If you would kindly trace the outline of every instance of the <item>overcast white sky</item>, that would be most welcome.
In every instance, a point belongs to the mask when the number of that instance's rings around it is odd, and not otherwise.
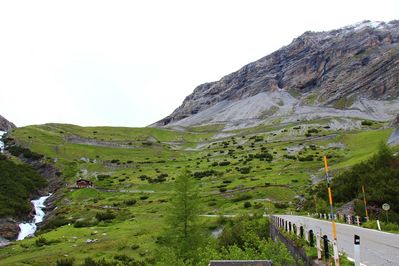
[[[60,122],[84,125],[146,126],[170,114],[197,85],[207,82],[217,80],[250,62],[258,59],[289,43],[296,37],[308,30],[319,31],[337,28],[365,20],[388,21],[399,18],[399,0],[324,1],[320,0],[310,1],[204,0],[192,1],[188,0],[96,1],[36,1],[0,0],[0,114],[19,126],[52,122]]]

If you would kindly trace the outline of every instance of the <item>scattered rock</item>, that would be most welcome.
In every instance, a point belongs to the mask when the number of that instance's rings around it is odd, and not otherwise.
[[[94,243],[98,241],[97,239],[88,239],[84,242],[86,242],[86,244]]]

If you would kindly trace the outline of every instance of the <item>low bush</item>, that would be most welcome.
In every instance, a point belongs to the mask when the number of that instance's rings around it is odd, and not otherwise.
[[[99,221],[106,221],[114,219],[116,216],[113,212],[109,211],[105,211],[107,212],[98,212],[95,217]]]
[[[244,204],[244,208],[249,208],[253,205],[248,201],[246,201]]]
[[[73,266],[74,264],[75,259],[73,258],[59,258],[61,259],[57,259],[56,264],[56,266]]]
[[[289,205],[287,203],[283,202],[275,202],[274,204],[275,208],[280,209],[284,209],[289,207]]]

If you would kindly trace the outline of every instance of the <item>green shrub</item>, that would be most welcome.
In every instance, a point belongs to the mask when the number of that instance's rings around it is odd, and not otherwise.
[[[219,162],[219,166],[226,166],[230,164],[230,162],[228,161],[221,161],[223,162]]]
[[[89,257],[87,258],[86,258],[83,265],[86,266],[116,266],[119,264],[116,262],[109,262],[105,260],[105,258],[100,259],[96,261],[90,257]],[[126,265],[128,265],[127,263]]]
[[[289,205],[287,203],[283,202],[275,202],[274,204],[275,208],[280,209],[284,209],[289,207]]]
[[[0,218],[9,216],[17,218],[22,218],[28,215],[32,207],[30,201],[31,194],[36,194],[39,189],[44,187],[47,185],[47,181],[42,177],[30,166],[23,164],[17,164],[10,160],[9,160],[2,155],[0,162]]]
[[[140,248],[140,245],[136,244],[133,244],[131,247],[132,250],[136,250]]]
[[[114,219],[116,216],[113,212],[109,211],[105,211],[107,212],[98,212],[95,217],[99,221],[106,221]]]
[[[57,259],[56,264],[56,266],[73,266],[74,264],[75,259],[73,258],[59,258],[61,259]]]
[[[248,201],[246,201],[244,204],[244,208],[249,208],[253,205]]]
[[[237,202],[250,199],[252,198],[252,196],[248,194],[241,194],[232,199],[232,202]]]
[[[137,200],[136,202],[136,199],[128,199],[130,200],[126,200],[125,199],[124,204],[128,206],[132,206],[132,205],[136,204]]]
[[[365,120],[361,122],[361,125],[366,126],[370,126],[374,123],[373,122],[368,120]]]
[[[91,226],[95,225],[95,223],[90,221],[91,220],[80,219],[75,221],[74,226],[76,228],[91,227]]]
[[[45,237],[40,236],[39,238],[35,240],[35,244],[37,247],[41,247],[42,246],[47,245],[49,244]]]

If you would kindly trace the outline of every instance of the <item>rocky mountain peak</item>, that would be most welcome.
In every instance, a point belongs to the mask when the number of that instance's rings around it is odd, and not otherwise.
[[[9,131],[15,128],[16,126],[11,122],[4,118],[4,117],[0,115],[0,131]]]
[[[176,125],[187,126],[214,123],[227,123],[251,120],[255,122],[275,117],[286,118],[293,114],[306,116],[316,111],[324,116],[330,115],[357,117],[379,120],[391,120],[399,107],[398,101],[399,91],[399,21],[383,22],[364,21],[340,29],[322,32],[314,32],[308,31],[296,38],[288,45],[254,62],[248,64],[237,71],[225,76],[218,81],[202,84],[195,89],[171,115],[154,124],[155,126]]]

